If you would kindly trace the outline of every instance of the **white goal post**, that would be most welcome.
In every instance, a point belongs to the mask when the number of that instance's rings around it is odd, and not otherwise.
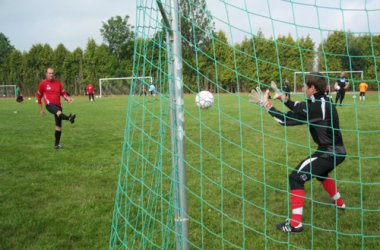
[[[297,74],[307,74],[312,72],[308,72],[296,71],[298,72],[294,72],[294,91],[292,92],[296,93],[297,89]],[[360,79],[363,80],[364,78],[364,71],[360,70],[356,71],[343,71],[344,72],[347,74],[360,74]],[[320,73],[327,74],[340,74],[342,71],[319,71]]]
[[[99,97],[102,97],[103,92],[102,89],[102,84],[104,81],[117,80],[135,80],[147,79],[150,83],[151,85],[153,82],[153,78],[149,76],[147,77],[122,77],[106,78],[100,78],[99,81]]]
[[[0,97],[9,97],[8,92],[11,92],[12,94],[11,98],[12,97],[16,97],[16,85],[0,85]]]

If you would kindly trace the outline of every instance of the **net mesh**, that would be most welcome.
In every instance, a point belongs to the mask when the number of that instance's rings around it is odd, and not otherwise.
[[[148,76],[144,77],[140,77],[136,76],[137,77],[130,77],[108,78],[101,78],[99,81],[99,92],[101,97],[111,96],[118,95],[147,95],[150,85],[153,84],[152,77]],[[139,88],[133,87],[131,86],[139,86]]]
[[[378,149],[380,132],[379,87],[380,38],[378,26],[380,7],[376,1],[289,1],[208,0],[184,0],[180,2],[184,100],[185,142],[186,148],[184,161],[187,177],[185,188],[187,192],[189,227],[187,242],[191,249],[327,249],[336,248],[375,249],[379,247],[380,202],[378,198],[380,179],[377,170],[380,160]],[[114,207],[109,248],[114,249],[172,249],[176,247],[176,221],[178,177],[172,160],[178,154],[171,142],[173,132],[170,117],[174,101],[170,98],[168,82],[173,78],[169,68],[172,56],[157,2],[162,2],[170,18],[173,11],[169,1],[137,0],[136,19],[133,76],[153,76],[158,92],[155,96],[130,96],[126,119],[123,150]],[[347,151],[347,158],[330,176],[335,180],[347,206],[346,212],[331,205],[331,199],[320,183],[313,179],[305,185],[306,199],[303,218],[304,232],[295,236],[276,230],[275,225],[291,215],[288,176],[299,162],[313,153],[316,147],[309,135],[307,125],[294,127],[280,126],[265,111],[248,102],[248,91],[257,86],[266,87],[274,79],[282,89],[285,79],[293,80],[294,72],[314,71],[364,70],[364,80],[347,74],[351,94],[338,109],[343,137]],[[201,110],[194,104],[195,94],[202,90],[211,90],[214,94],[214,104],[210,109]],[[358,83],[366,80],[370,88],[365,101],[359,98]],[[143,83],[131,84],[131,92],[138,92]],[[288,110],[278,102],[275,106],[282,111]],[[304,100],[304,95],[296,95],[293,100]],[[337,75],[328,78],[329,82],[336,81]]]

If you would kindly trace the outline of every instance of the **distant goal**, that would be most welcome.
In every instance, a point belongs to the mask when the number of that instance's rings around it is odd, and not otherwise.
[[[312,72],[307,72],[297,71],[299,72],[294,72],[293,89],[294,94],[295,93],[303,87],[304,81],[304,75],[311,73]],[[329,84],[331,91],[336,81],[340,76],[341,71],[320,71],[320,73],[327,74],[329,80]],[[345,71],[348,81],[352,81],[349,79],[360,80],[364,80],[364,71],[360,70],[356,70],[358,71]]]
[[[0,97],[5,97],[3,98],[10,97],[16,97],[16,85],[0,85]]]
[[[139,93],[144,85],[147,90],[153,82],[153,79],[150,75],[145,77],[124,77],[102,78],[99,79],[99,97],[118,95],[130,95],[139,94]]]

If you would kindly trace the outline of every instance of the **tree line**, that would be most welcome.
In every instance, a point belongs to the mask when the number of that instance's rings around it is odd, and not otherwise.
[[[318,46],[309,36],[294,39],[290,34],[267,39],[262,31],[232,45],[228,40],[225,31],[215,29],[212,19],[205,11],[206,7],[206,0],[196,0],[190,5],[189,1],[180,1],[182,15],[181,19],[183,71],[186,92],[208,89],[215,91],[248,91],[258,84],[264,84],[274,80],[282,83],[285,79],[292,81],[295,71],[311,71],[315,69],[322,71],[363,70],[365,78],[371,89],[378,89],[380,57],[380,36],[371,34],[356,35],[349,32],[338,31],[330,33]],[[43,79],[47,67],[54,67],[57,78],[61,80],[67,91],[75,95],[83,95],[88,82],[97,86],[98,78],[132,76],[130,75],[151,76],[157,79],[163,79],[167,71],[166,36],[164,31],[158,31],[151,38],[143,38],[135,35],[129,22],[129,16],[116,16],[103,23],[100,31],[104,42],[98,45],[93,39],[89,39],[85,49],[77,48],[71,52],[61,43],[55,49],[47,44],[34,44],[29,51],[20,51],[13,47],[5,34],[0,33],[0,85],[11,84],[20,86],[24,95],[30,96],[35,95],[38,83]],[[296,81],[302,85],[302,78]]]

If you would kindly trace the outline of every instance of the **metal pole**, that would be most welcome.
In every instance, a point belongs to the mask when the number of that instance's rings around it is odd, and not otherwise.
[[[168,65],[170,101],[171,113],[171,122],[172,130],[171,134],[172,138],[173,162],[173,173],[175,188],[174,200],[175,204],[175,220],[176,248],[179,249],[189,250],[188,232],[188,215],[187,200],[185,160],[185,146],[184,137],[185,133],[184,124],[184,110],[183,87],[182,62],[182,54],[180,28],[179,9],[178,0],[170,0],[171,25],[160,0],[156,0],[160,10],[166,28],[172,27],[170,29],[166,29],[167,33]]]
[[[99,79],[99,86],[100,92],[99,95],[101,99],[102,96],[102,79]]]
[[[171,5],[173,9],[172,14],[173,47],[174,65],[175,98],[176,104],[177,140],[178,160],[178,189],[179,207],[176,219],[177,231],[179,231],[177,242],[177,249],[182,249],[186,250],[189,249],[188,238],[188,220],[187,197],[186,182],[187,184],[185,165],[185,146],[184,137],[185,133],[184,124],[184,110],[183,87],[183,80],[182,69],[183,71],[182,58],[181,37],[180,28],[179,7],[178,0],[171,0]]]

